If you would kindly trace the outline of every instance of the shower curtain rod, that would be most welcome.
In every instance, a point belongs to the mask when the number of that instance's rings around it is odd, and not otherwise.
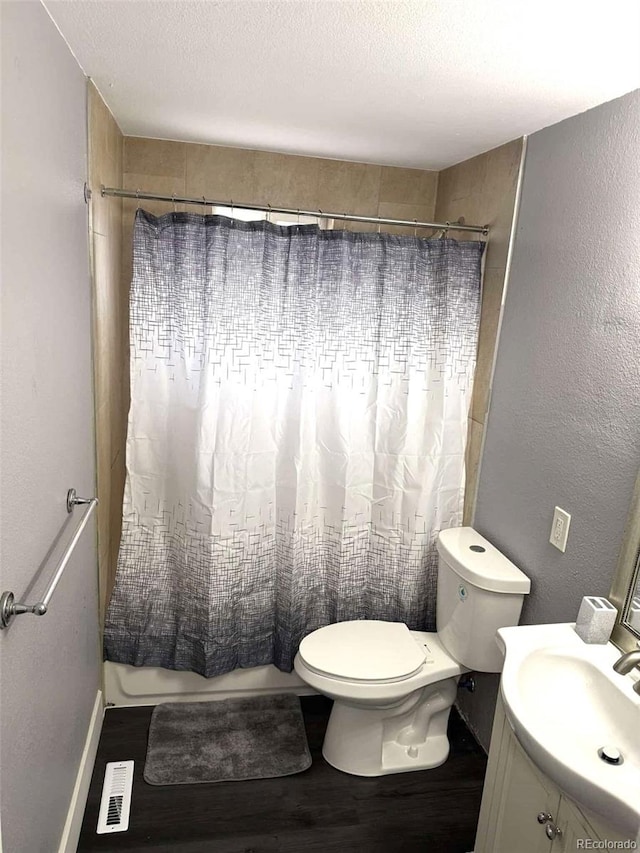
[[[212,200],[204,197],[197,198],[174,195],[160,195],[139,190],[134,191],[102,186],[100,195],[121,198],[131,198],[139,200],[159,201],[177,204],[191,204],[205,207],[212,206],[222,206],[250,210],[256,210],[269,213],[281,213],[293,215],[318,216],[345,221],[364,222],[398,226],[430,228],[446,231],[453,231],[474,232],[487,236],[489,232],[489,226],[464,225],[458,222],[437,223],[414,220],[409,220],[342,213],[337,213],[319,210],[308,210],[242,202]]]

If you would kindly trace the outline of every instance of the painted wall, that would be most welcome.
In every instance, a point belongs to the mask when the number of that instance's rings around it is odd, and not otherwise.
[[[479,482],[475,526],[532,578],[532,591],[524,607],[522,623],[574,621],[582,596],[590,594],[608,595],[640,459],[640,170],[640,90],[533,134],[528,141],[521,202]],[[497,678],[480,678],[478,691],[464,700],[464,710],[484,745],[488,744]],[[568,546],[564,555],[548,543],[555,504],[572,514]]]
[[[41,3],[3,2],[2,7],[2,367],[0,531],[2,544],[0,588],[14,591],[19,598],[32,600],[42,592],[49,578],[41,576],[32,584],[42,561],[67,518],[65,499],[69,486],[91,496],[95,488],[89,274],[87,244],[87,214],[82,192],[86,173],[86,89],[84,76]],[[95,525],[86,530],[44,617],[22,615],[0,634],[0,800],[5,853],[50,853],[57,849],[71,797],[99,682]]]

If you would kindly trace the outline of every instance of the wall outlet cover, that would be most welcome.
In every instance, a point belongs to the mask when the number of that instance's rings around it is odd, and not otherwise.
[[[555,547],[564,553],[566,549],[570,523],[571,519],[571,515],[556,505],[554,512],[549,542]]]

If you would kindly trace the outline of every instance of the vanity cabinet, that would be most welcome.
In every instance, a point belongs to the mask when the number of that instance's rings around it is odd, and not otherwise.
[[[629,841],[629,837],[606,825],[601,818],[587,814],[558,789],[529,759],[513,733],[506,718],[502,700],[498,697],[474,853],[563,853],[588,848],[584,842],[617,841]]]

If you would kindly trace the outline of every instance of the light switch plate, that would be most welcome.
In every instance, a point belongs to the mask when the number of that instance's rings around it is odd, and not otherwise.
[[[549,542],[564,553],[566,549],[570,523],[571,519],[571,515],[556,505],[554,512]]]

